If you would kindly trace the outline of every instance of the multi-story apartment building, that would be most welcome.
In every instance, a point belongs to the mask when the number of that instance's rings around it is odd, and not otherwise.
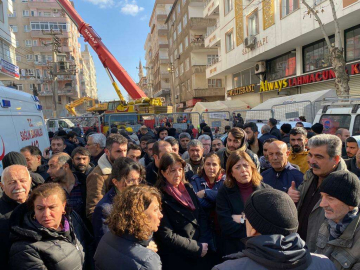
[[[258,1],[236,0],[208,0],[204,10],[204,18],[214,18],[218,20],[217,26],[209,30],[209,34],[205,41],[205,46],[209,48],[217,48],[219,56],[206,71],[207,79],[225,78],[226,98],[234,100],[240,99],[253,107],[269,99],[283,95],[290,95],[306,93],[322,90],[334,89],[334,75],[330,68],[329,52],[317,21],[312,17],[306,15],[307,10],[300,0],[270,0]],[[360,94],[360,70],[359,66],[360,58],[360,26],[359,22],[360,0],[334,0],[336,12],[340,27],[340,37],[345,49],[344,54],[350,77],[350,94]],[[335,28],[330,3],[326,0],[306,0],[309,5],[316,8],[329,36],[331,43],[335,42]]]
[[[55,0],[17,0],[13,1],[14,9],[14,13],[9,18],[9,23],[16,36],[17,45],[16,56],[19,62],[20,72],[20,79],[17,83],[18,89],[32,93],[35,87],[39,94],[39,98],[42,105],[45,117],[52,117],[54,110],[53,92],[54,86],[54,80],[50,73],[56,56],[56,62],[63,62],[58,64],[58,70],[71,73],[70,70],[80,70],[80,62],[81,56],[80,45],[78,42],[79,34],[76,27]],[[80,89],[80,77],[78,72],[71,75],[59,75],[57,79],[58,105],[58,116],[64,116],[68,115],[64,105],[70,102],[77,99],[81,96]],[[52,30],[57,33],[58,51],[55,56],[53,48],[54,36],[48,34]]]
[[[144,47],[146,52],[145,57],[146,63],[147,89],[146,94],[150,97],[164,97],[168,105],[171,101],[170,92],[170,75],[168,71],[169,61],[168,50],[169,46],[167,38],[167,33],[168,29],[165,21],[172,7],[174,0],[156,0],[153,9],[151,17],[149,22],[150,32],[147,37]]]
[[[92,56],[89,51],[88,46],[89,45],[85,44],[85,49],[81,53],[81,58],[83,62],[83,65],[86,69],[88,73],[88,78],[87,76],[88,81],[84,82],[86,83],[84,84],[88,86],[84,89],[84,93],[82,90],[81,92],[81,96],[85,96],[97,99],[97,93],[98,89],[97,88],[96,75],[96,71],[94,62]]]
[[[150,96],[148,92],[147,85],[147,78],[144,74],[143,70],[143,66],[141,61],[140,59],[138,70],[139,70],[138,74],[139,82],[137,84],[140,88],[140,89],[144,91],[144,93],[148,96]]]
[[[13,8],[13,2],[10,0],[0,1],[0,54],[0,79],[6,86],[13,85],[12,81],[15,81],[19,79],[19,67],[17,66],[15,53],[16,41],[14,34],[9,27],[9,21],[8,16],[14,16],[15,12]]]
[[[216,19],[210,18],[203,18],[203,9],[204,3],[200,0],[176,0],[166,22],[168,26],[169,56],[171,64],[173,68],[172,89],[174,89],[175,101],[179,109],[186,108],[189,110],[199,101],[209,101],[224,100],[224,90],[222,79],[206,79],[206,67],[217,54],[217,48],[205,48],[205,39],[208,27],[213,27],[216,23]]]

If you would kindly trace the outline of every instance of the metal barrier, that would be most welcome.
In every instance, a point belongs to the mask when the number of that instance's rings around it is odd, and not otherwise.
[[[229,126],[232,127],[231,115],[229,111],[214,111],[212,112],[205,112],[201,113],[201,120],[210,126],[210,128],[219,128],[219,133],[224,133],[225,131],[225,126]]]
[[[103,115],[104,119],[104,127],[103,131],[105,134],[111,125],[115,125],[119,128],[125,128],[130,127],[134,130],[132,131],[135,132],[139,131],[139,130],[142,125],[146,125],[148,127],[152,129],[157,125],[157,119],[155,114],[147,114],[127,113],[117,113],[113,114],[105,114]]]
[[[299,118],[300,116],[304,116],[305,117],[307,122],[313,122],[314,118],[314,111],[313,104],[312,102],[308,100],[309,101],[291,102],[285,102],[281,104],[274,105],[273,104],[272,109],[274,112],[274,118],[281,121],[290,121]]]
[[[101,121],[100,116],[96,115],[97,116],[85,116],[71,117],[51,118],[47,119],[46,122],[47,130],[50,131],[55,132],[59,130],[59,128],[61,128],[66,131],[73,131],[76,127],[80,128],[82,134],[86,133],[88,129],[92,129],[96,132],[101,132]]]
[[[273,118],[274,116],[274,111],[271,109],[264,109],[262,110],[240,110],[234,111],[236,117],[238,117],[238,114],[241,114],[241,116],[244,120],[244,123],[254,121],[260,120],[264,121],[268,121],[269,118]],[[234,115],[233,118],[233,123],[235,122],[234,119]]]
[[[201,121],[201,117],[199,113],[197,112],[180,112],[178,113],[169,113],[159,114],[157,115],[158,123],[157,123],[159,126],[164,125],[167,123],[171,123],[173,128],[178,129],[182,129],[180,130],[185,131],[188,127],[188,125],[194,125],[192,126],[197,127],[200,125]]]

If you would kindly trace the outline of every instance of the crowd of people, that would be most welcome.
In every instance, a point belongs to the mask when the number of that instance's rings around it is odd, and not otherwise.
[[[205,270],[260,269],[360,269],[360,146],[360,136],[351,136],[348,130],[340,129],[333,135],[323,133],[323,126],[317,122],[308,131],[300,121],[294,127],[285,123],[278,129],[276,119],[270,119],[259,131],[257,123],[245,123],[240,115],[236,116],[233,128],[227,127],[221,138],[214,136],[206,123],[202,123],[196,133],[191,126],[185,131],[173,129],[170,124],[153,129],[143,126],[135,133],[131,128],[121,129],[113,126],[107,135],[90,131],[83,137],[76,132],[59,131],[51,136],[50,148],[41,151],[35,146],[27,146],[16,152],[7,153],[2,160],[0,211],[0,253],[1,269],[19,270],[26,269],[127,269],[183,269]]]

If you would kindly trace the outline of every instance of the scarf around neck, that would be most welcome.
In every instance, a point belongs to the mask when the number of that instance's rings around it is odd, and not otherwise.
[[[164,189],[165,192],[172,197],[178,202],[185,207],[193,211],[195,210],[195,207],[193,202],[183,182],[180,182],[179,186],[177,187],[174,186],[166,182]]]
[[[359,212],[359,208],[357,207],[355,207],[352,211],[348,212],[345,216],[339,223],[335,223],[334,221],[330,220],[328,220],[328,222],[330,229],[330,240],[333,240],[339,238],[343,233],[349,224],[358,216]]]

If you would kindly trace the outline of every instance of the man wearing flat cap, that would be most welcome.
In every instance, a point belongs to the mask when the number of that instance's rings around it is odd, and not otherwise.
[[[360,269],[360,217],[359,213],[360,193],[360,181],[356,175],[347,171],[337,171],[328,175],[323,181],[320,187],[320,192],[322,197],[320,205],[325,211],[326,221],[321,225],[317,239],[317,248],[316,253],[326,255],[335,265],[338,270],[343,269]]]

